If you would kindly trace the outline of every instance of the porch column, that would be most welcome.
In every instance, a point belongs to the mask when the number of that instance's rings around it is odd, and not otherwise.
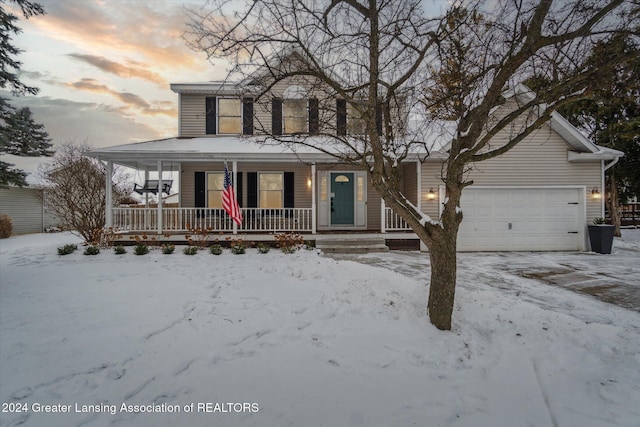
[[[106,189],[105,194],[105,228],[113,228],[113,200],[112,187],[113,165],[113,161],[107,161],[106,167],[105,182]]]
[[[421,169],[421,162],[417,160],[416,164],[417,194],[417,205],[416,205],[419,211],[422,212],[422,190]]]
[[[162,177],[163,173],[162,164],[162,160],[158,160],[158,189],[157,196],[158,194],[157,207],[157,233],[162,235],[163,229],[162,225],[163,223],[163,210],[162,190],[163,186]]]
[[[150,213],[148,207],[149,209],[149,192],[145,192],[145,199],[144,220],[144,231],[149,230],[149,217]],[[144,179],[143,186],[146,184],[149,179],[149,172],[148,168],[144,168]]]
[[[143,187],[149,179],[149,171],[146,167],[145,169],[144,172],[144,180]],[[149,193],[147,192],[145,192],[145,208],[149,208]]]
[[[386,205],[384,200],[381,196],[381,233],[385,233],[386,231],[385,222],[386,224]]]
[[[233,159],[232,164],[232,183],[234,192],[234,196],[237,201],[237,161]],[[238,233],[238,227],[236,222],[232,220],[233,232],[234,235]]]
[[[316,234],[317,226],[317,213],[316,190],[316,164],[312,162],[311,169],[311,188],[312,196],[311,194],[312,200],[312,218],[311,216],[312,222],[312,234]]]

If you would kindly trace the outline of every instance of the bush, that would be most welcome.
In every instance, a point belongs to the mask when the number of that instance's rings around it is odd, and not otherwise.
[[[168,243],[162,245],[162,253],[165,254],[171,254],[174,252],[175,248],[176,247],[172,244]]]
[[[194,246],[188,246],[183,249],[183,253],[186,255],[195,255],[198,251],[198,247]]]
[[[597,217],[593,219],[593,224],[595,225],[599,225],[606,224],[606,220],[604,218],[600,217]]]
[[[100,249],[99,246],[95,245],[90,245],[88,246],[87,246],[84,252],[84,255],[96,255],[100,253]]]
[[[1,214],[3,215],[0,215],[0,238],[7,238],[11,236],[12,232],[12,220],[10,216],[5,214]]]
[[[59,255],[67,255],[73,253],[76,249],[77,251],[77,245],[73,244],[68,244],[61,247],[60,246],[57,250]]]
[[[214,255],[221,255],[222,253],[222,249],[221,245],[217,244],[213,244],[215,245],[211,245],[209,248],[210,253]]]
[[[137,255],[144,255],[148,253],[149,251],[149,249],[147,245],[143,243],[139,243],[134,246],[134,254]]]
[[[304,241],[301,235],[296,233],[281,233],[274,236],[277,245],[281,250],[284,253],[288,254],[296,252],[304,243]]]
[[[120,255],[120,254],[124,254],[127,252],[124,246],[122,245],[118,245],[114,247],[114,253]]]
[[[256,247],[259,254],[265,254],[268,253],[270,251],[270,247],[268,244],[264,243],[258,243]]]
[[[235,241],[237,242],[232,242],[230,246],[231,250],[232,253],[236,255],[243,254],[245,254],[246,250],[246,246],[243,242]]]

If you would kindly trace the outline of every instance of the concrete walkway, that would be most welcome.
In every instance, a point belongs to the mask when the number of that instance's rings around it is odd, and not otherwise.
[[[537,283],[541,286],[554,286],[590,296],[611,304],[640,312],[640,246],[622,244],[615,247],[612,255],[603,255],[592,253],[560,252],[467,253],[459,253],[458,258],[458,286],[474,288],[482,284],[501,288],[519,293],[524,293],[523,297],[538,300],[529,282]],[[393,251],[388,254],[335,255],[335,259],[345,259],[378,266],[390,269],[428,284],[430,272],[429,258],[427,253]]]

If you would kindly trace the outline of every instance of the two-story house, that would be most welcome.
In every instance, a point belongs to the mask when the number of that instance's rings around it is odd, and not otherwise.
[[[162,180],[168,172],[179,175],[179,206],[168,208],[159,203],[155,208],[114,208],[107,213],[107,226],[123,232],[185,233],[194,228],[209,229],[213,232],[266,234],[285,231],[300,232],[312,241],[315,234],[365,232],[406,239],[415,237],[397,215],[387,207],[373,188],[366,170],[340,163],[329,152],[336,148],[327,133],[334,132],[336,136],[363,133],[363,123],[352,105],[339,98],[329,102],[314,95],[318,89],[292,78],[270,88],[269,96],[256,97],[249,87],[226,82],[186,83],[171,84],[171,89],[179,95],[178,137],[99,149],[87,154],[107,162],[109,171],[117,163],[147,173],[156,171]],[[501,157],[483,162],[470,174],[475,184],[464,190],[461,207],[465,216],[460,231],[459,250],[588,250],[586,226],[594,217],[603,216],[604,171],[620,157],[623,153],[594,145],[560,115],[554,113],[551,121]],[[447,146],[439,152],[416,153],[405,160],[402,167],[402,182],[405,196],[429,217],[438,218],[444,193],[440,173]],[[244,220],[237,226],[222,209],[223,172],[225,161],[229,166]],[[265,133],[284,136],[302,134],[321,148],[263,143]],[[497,143],[509,136],[497,135]],[[525,96],[514,92],[511,97]]]

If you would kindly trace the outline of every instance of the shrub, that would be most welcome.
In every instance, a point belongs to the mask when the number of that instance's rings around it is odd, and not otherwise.
[[[214,255],[221,255],[222,253],[222,249],[221,245],[217,244],[213,244],[215,245],[211,245],[209,248],[210,253]]]
[[[162,245],[162,253],[165,254],[171,254],[174,252],[175,248],[175,246],[174,245],[170,243],[167,243]]]
[[[148,246],[144,243],[139,243],[134,246],[134,254],[137,255],[144,255],[148,253],[150,251],[149,250]]]
[[[296,252],[304,243],[304,240],[300,234],[296,233],[282,233],[274,235],[275,240],[277,245],[281,250],[284,253],[288,254]]]
[[[120,254],[124,254],[127,252],[124,246],[122,245],[118,245],[114,247],[114,253],[120,255]]]
[[[231,243],[230,247],[233,254],[237,255],[241,254],[245,254],[246,250],[246,245],[241,241],[235,241]]]
[[[198,248],[205,248],[208,246],[209,238],[211,237],[212,227],[204,228],[194,228],[187,224],[187,230],[190,232],[185,237],[187,241],[188,245],[197,247]]]
[[[5,214],[1,214],[3,215],[0,215],[0,238],[7,238],[11,236],[12,232],[12,220],[10,216]]]
[[[268,253],[270,251],[270,247],[268,244],[264,243],[258,243],[256,247],[259,254],[265,254]]]
[[[59,255],[67,255],[73,253],[76,249],[77,251],[77,245],[73,244],[67,244],[57,249]]]
[[[606,224],[606,222],[604,218],[601,217],[597,217],[593,219],[593,224],[595,225],[599,225]]]
[[[100,253],[100,249],[99,246],[95,245],[90,245],[88,246],[87,246],[84,252],[84,255],[96,255]]]
[[[308,241],[304,243],[303,248],[306,250],[310,250],[308,251],[315,250],[315,243],[312,241]]]
[[[183,249],[183,253],[186,255],[195,255],[198,251],[198,247],[194,246],[188,246]]]

